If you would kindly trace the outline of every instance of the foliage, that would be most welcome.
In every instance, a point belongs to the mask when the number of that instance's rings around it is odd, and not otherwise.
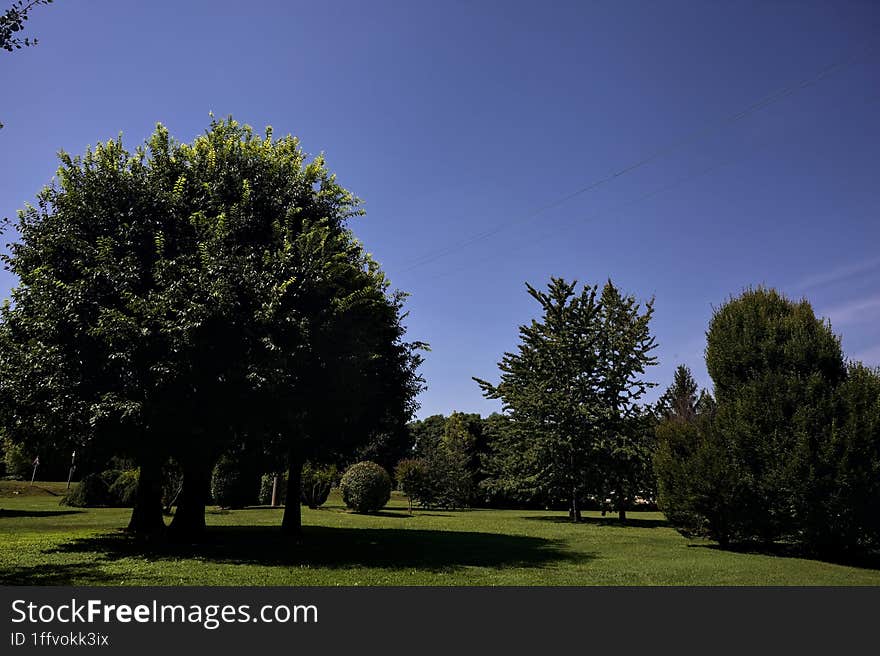
[[[650,450],[649,431],[643,430],[644,413],[636,403],[653,384],[644,378],[645,369],[657,361],[649,352],[656,347],[648,326],[654,310],[652,300],[642,309],[633,297],[623,295],[609,280],[600,293],[597,286],[584,286],[578,294],[576,284],[552,277],[546,293],[527,285],[529,293],[541,306],[541,319],[519,328],[521,342],[516,353],[506,353],[499,365],[502,380],[497,386],[476,378],[487,398],[501,399],[512,424],[503,441],[493,445],[493,468],[498,479],[494,485],[500,489],[532,488],[537,495],[568,497],[575,522],[588,495],[602,499],[611,495],[622,514],[646,482]]]
[[[22,31],[32,9],[37,6],[51,4],[54,0],[30,0],[26,3],[22,0],[16,0],[0,17],[0,48],[10,52],[25,47],[37,45],[38,40],[27,37],[22,38],[17,34]]]
[[[138,472],[134,470],[125,470],[110,469],[100,472],[88,473],[76,484],[67,491],[61,503],[65,505],[77,507],[131,507],[134,500],[134,493],[137,487]]]
[[[654,458],[654,464],[658,488],[658,505],[673,525],[689,535],[705,535],[725,546],[731,541],[738,512],[738,484],[733,470],[729,447],[723,434],[715,428],[712,414],[699,414],[688,419],[673,417],[661,421],[656,428],[658,445]]]
[[[391,490],[391,480],[387,472],[380,466],[369,461],[365,461],[354,464],[347,469],[341,480],[340,485],[343,500],[346,506],[359,513],[366,513],[375,512],[383,508],[390,498]]]
[[[737,509],[733,533],[741,539],[752,539],[769,542],[782,538],[797,539],[805,521],[799,501],[810,496],[809,470],[817,466],[823,446],[823,428],[832,422],[834,389],[845,377],[844,361],[838,337],[833,334],[829,325],[816,317],[807,301],[793,302],[772,289],[757,288],[729,301],[714,312],[707,334],[706,364],[713,381],[718,405],[713,422],[729,449],[730,468],[737,480]]]
[[[213,470],[210,483],[211,495],[217,505],[224,508],[239,508],[256,503],[258,490],[256,484],[243,468],[238,460],[229,455],[223,455],[216,464]]]
[[[796,511],[803,519],[803,540],[820,554],[834,554],[869,551],[880,547],[880,369],[872,369],[859,363],[850,363],[846,379],[836,390],[833,422],[826,429],[812,467],[805,472],[807,493],[800,501]]]
[[[399,490],[405,494],[409,500],[411,510],[413,501],[428,508],[434,503],[435,497],[434,488],[429,464],[424,458],[407,458],[398,462],[394,472],[394,476]]]
[[[109,486],[103,473],[91,473],[84,476],[81,481],[71,488],[60,501],[64,505],[75,507],[95,507],[112,505]]]
[[[408,426],[397,423],[393,426],[389,426],[383,430],[374,432],[366,443],[359,447],[354,454],[354,461],[369,460],[377,463],[388,471],[392,470],[397,462],[413,455],[415,444],[413,435]]]
[[[856,363],[845,366],[840,342],[828,323],[816,318],[808,301],[791,301],[774,290],[759,288],[747,291],[715,311],[707,335],[707,367],[715,385],[716,399],[704,395],[686,412],[667,413],[657,430],[659,446],[655,461],[661,507],[678,527],[708,535],[721,542],[772,542],[782,540],[824,555],[869,551],[880,546],[878,526],[880,455],[880,379],[877,372]]]
[[[286,503],[288,482],[286,471],[280,473],[267,473],[262,475],[260,484],[259,501],[259,505],[270,505],[272,502],[272,493],[273,485],[277,476],[276,503],[281,504]]]
[[[696,417],[699,403],[698,386],[689,368],[684,365],[679,365],[675,370],[672,383],[657,402],[657,412],[664,419],[676,419],[682,421],[690,421]]]
[[[435,415],[421,421],[410,423],[408,427],[414,443],[415,458],[404,459],[404,471],[409,467],[425,468],[417,483],[413,483],[418,492],[410,497],[423,507],[461,508],[472,505],[475,499],[477,481],[480,474],[480,450],[485,444],[483,437],[483,419],[477,414],[454,412],[448,417]]]
[[[303,466],[301,484],[301,502],[312,509],[318,508],[326,502],[330,492],[338,477],[336,465],[322,466],[308,462]]]
[[[421,344],[403,342],[403,293],[390,291],[386,278],[347,226],[347,220],[361,213],[357,200],[337,183],[320,156],[309,161],[294,137],[274,138],[270,128],[262,137],[234,120],[212,120],[209,130],[190,144],[176,142],[161,124],[143,147],[131,154],[115,139],[74,158],[62,152],[57,181],[39,193],[37,204],[22,211],[15,226],[20,237],[4,261],[20,282],[0,321],[0,413],[12,439],[37,452],[75,448],[97,462],[116,454],[132,458],[140,468],[143,495],[132,516],[131,528],[145,533],[161,530],[161,468],[170,456],[181,465],[184,480],[173,525],[195,531],[204,526],[204,504],[211,463],[234,442],[254,453],[269,452],[298,467],[304,460],[343,461],[378,433],[400,430],[411,415],[423,383],[417,372]]]
[[[29,479],[31,475],[33,467],[33,459],[26,454],[23,446],[15,443],[4,437],[2,441],[3,461],[6,476],[22,479]]]
[[[131,507],[134,505],[136,492],[138,484],[139,472],[135,469],[129,469],[118,472],[118,474],[109,486],[108,491],[113,504],[124,507]]]
[[[0,48],[10,52],[23,47],[34,46],[38,43],[38,39],[27,37],[22,38],[17,34],[22,31],[32,9],[37,6],[51,4],[54,0],[30,0],[25,4],[24,0],[16,0],[9,9],[0,14]],[[0,130],[4,123],[0,122]]]
[[[413,451],[417,453],[428,445],[433,445],[441,440],[445,430],[446,421],[446,417],[441,414],[432,415],[422,420],[414,421],[407,424],[407,430],[410,435],[413,446]]]
[[[428,453],[427,458],[430,475],[433,485],[433,502],[426,505],[452,509],[462,508],[469,506],[474,493],[474,481],[470,464],[471,458],[465,441],[453,439],[443,441]]]

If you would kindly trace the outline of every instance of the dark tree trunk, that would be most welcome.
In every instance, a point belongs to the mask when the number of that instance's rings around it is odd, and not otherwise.
[[[303,460],[296,447],[291,447],[288,456],[289,469],[288,474],[288,484],[286,500],[282,523],[282,532],[289,535],[299,536],[302,532],[301,511],[301,485]]]
[[[134,505],[127,530],[140,538],[153,539],[164,537],[166,528],[164,522],[162,508],[162,489],[161,468],[159,464],[155,462],[141,463]]]
[[[570,517],[573,523],[578,523],[581,519],[581,512],[578,503],[577,496],[577,492],[573,491],[571,502]]]
[[[184,461],[183,466],[183,480],[182,487],[175,513],[168,531],[175,540],[196,541],[203,539],[206,530],[205,517],[205,510],[208,498],[210,478],[210,468],[193,457]]]
[[[627,518],[626,515],[626,510],[622,508],[618,510],[618,513],[620,522],[625,522]]]

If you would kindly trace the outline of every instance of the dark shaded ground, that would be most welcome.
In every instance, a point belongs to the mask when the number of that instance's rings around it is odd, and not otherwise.
[[[121,532],[90,538],[76,539],[50,550],[45,553],[87,554],[92,563],[81,565],[41,565],[0,570],[0,585],[63,585],[74,578],[96,584],[113,583],[113,576],[96,571],[95,562],[132,558],[144,558],[154,561],[192,558],[226,564],[256,564],[268,566],[317,567],[336,569],[367,567],[445,571],[466,567],[540,567],[552,562],[582,560],[591,557],[563,552],[561,544],[542,538],[474,532],[392,529],[341,528],[306,526],[301,540],[283,536],[275,526],[229,526],[209,528],[206,541],[199,544],[144,544]]]
[[[669,522],[661,518],[628,518],[624,521],[619,520],[616,514],[612,515],[610,514],[605,517],[599,517],[585,516],[580,520],[579,524],[598,526],[612,526],[620,528],[632,527],[633,528],[662,528],[670,526]],[[558,515],[550,515],[546,516],[525,516],[521,519],[532,521],[540,521],[556,523],[563,523],[575,525],[570,518]]]
[[[31,567],[31,566],[7,568],[0,570],[0,585],[47,586],[71,585],[71,581],[77,581],[78,585],[86,584],[91,585],[110,585],[118,583],[120,579],[117,575],[108,574],[95,567],[95,563],[78,563],[76,564],[47,564]]]
[[[74,514],[79,514],[85,512],[81,510],[60,510],[56,511],[32,510],[13,510],[0,508],[0,518],[13,518],[36,517],[43,517],[58,516]]]
[[[691,544],[686,545],[690,548],[697,548],[753,555],[764,555],[782,558],[793,558],[813,560],[832,564],[869,569],[880,570],[880,552],[854,554],[824,555],[806,551],[798,545],[781,543],[775,543],[768,545],[756,543],[745,543],[733,544],[723,547],[717,544]]]

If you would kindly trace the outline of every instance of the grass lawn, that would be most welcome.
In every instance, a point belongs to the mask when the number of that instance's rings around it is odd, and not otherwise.
[[[210,539],[206,545],[163,545],[144,552],[120,531],[131,512],[126,509],[76,509],[58,505],[64,483],[0,483],[0,584],[70,585],[644,585],[880,585],[880,569],[861,568],[798,558],[721,551],[708,542],[684,538],[666,524],[661,513],[632,513],[625,527],[590,512],[582,524],[572,525],[563,512],[507,510],[417,511],[410,517],[404,499],[396,495],[382,513],[366,516],[347,513],[335,493],[321,510],[303,509],[304,539],[298,543],[279,535],[281,509],[253,508],[233,511],[209,510]]]

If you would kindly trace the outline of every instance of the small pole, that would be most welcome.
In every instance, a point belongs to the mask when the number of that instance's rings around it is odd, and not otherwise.
[[[75,459],[76,451],[74,450],[72,454],[71,466],[69,471],[69,475],[67,481],[67,489],[69,490],[72,478],[75,468]]]
[[[36,472],[39,465],[39,457],[37,456],[34,460],[33,465],[33,469],[32,478],[29,486],[33,486],[35,479]]]
[[[271,506],[273,507],[277,506],[277,493],[278,477],[277,473],[273,475],[272,491],[271,500]]]

